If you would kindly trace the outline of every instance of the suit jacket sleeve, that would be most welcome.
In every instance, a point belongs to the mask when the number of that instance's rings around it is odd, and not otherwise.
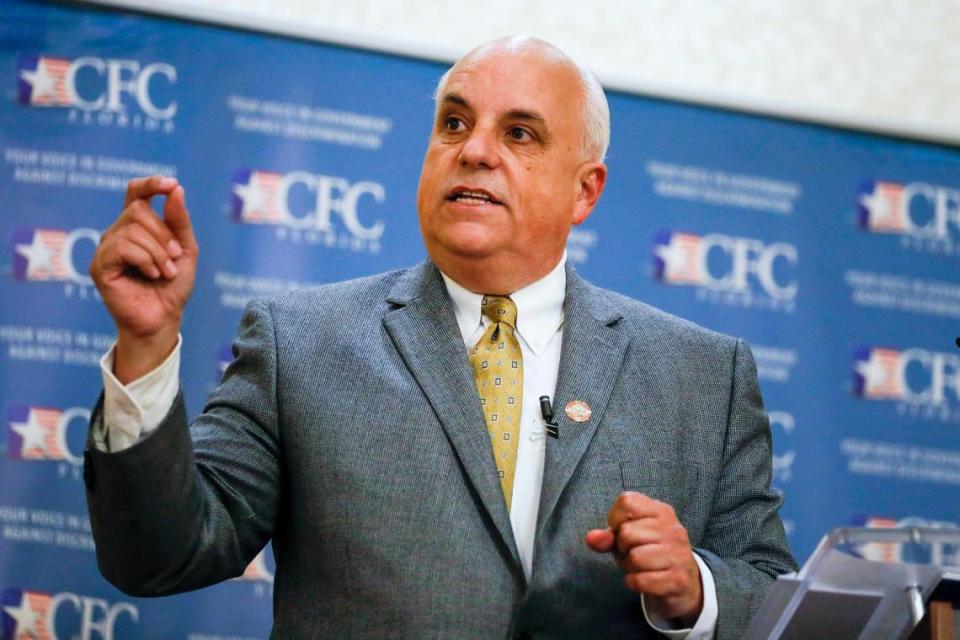
[[[124,452],[106,453],[89,444],[85,456],[85,477],[88,503],[100,569],[110,582],[130,595],[161,595],[199,588],[240,574],[272,535],[278,509],[281,481],[276,394],[276,350],[271,317],[267,303],[254,302],[247,308],[234,344],[235,359],[219,388],[210,397],[204,411],[189,429],[182,393],[158,429]],[[91,424],[102,420],[99,403]]]
[[[796,564],[788,549],[782,524],[777,512],[783,500],[770,489],[772,447],[769,423],[763,408],[753,356],[745,343],[738,340],[734,353],[733,374],[726,435],[722,456],[722,469],[712,511],[698,552],[710,567],[716,585],[719,609],[716,640],[741,638],[753,614],[765,598],[775,576],[796,569]]]

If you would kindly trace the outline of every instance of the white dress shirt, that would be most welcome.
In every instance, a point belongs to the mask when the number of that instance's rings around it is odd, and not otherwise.
[[[543,278],[509,295],[517,307],[517,330],[523,358],[524,377],[520,435],[510,515],[511,523],[523,570],[528,581],[532,575],[535,531],[542,483],[546,433],[539,405],[539,396],[546,395],[553,398],[557,382],[562,342],[563,304],[566,289],[565,254],[557,266]],[[128,448],[160,425],[177,396],[181,341],[178,337],[177,347],[157,369],[124,387],[113,374],[113,347],[101,360],[104,388],[103,422],[107,433],[94,433],[95,442],[99,449],[115,452]],[[712,640],[717,620],[718,607],[712,575],[704,560],[693,554],[700,569],[704,594],[704,607],[693,629],[676,629],[670,622],[648,612],[642,597],[643,611],[649,623],[666,637],[677,640]],[[466,348],[471,348],[482,336],[489,321],[481,312],[480,302],[483,296],[466,289],[442,274],[454,307],[457,322]]]

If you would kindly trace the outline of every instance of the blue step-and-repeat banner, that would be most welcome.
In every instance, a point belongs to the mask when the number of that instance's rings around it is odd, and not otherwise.
[[[101,388],[97,361],[112,341],[113,326],[86,271],[95,245],[120,210],[128,178],[148,174],[176,175],[185,186],[201,249],[197,286],[185,320],[182,380],[195,414],[230,359],[229,345],[243,307],[250,298],[410,265],[424,258],[415,211],[416,183],[431,124],[433,88],[444,66],[414,59],[158,18],[66,5],[7,0],[0,9],[0,393],[0,574],[2,638],[264,638],[269,632],[274,560],[268,548],[242,577],[197,593],[152,600],[127,597],[106,583],[97,570],[83,494],[81,462],[90,409]],[[835,526],[918,524],[953,527],[960,519],[960,353],[954,345],[960,320],[960,150],[611,92],[613,128],[609,184],[597,212],[569,238],[569,258],[588,279],[752,343],[775,440],[775,485],[787,498],[782,512],[798,559],[807,558],[820,536]],[[869,556],[896,559],[897,547],[865,548]],[[948,561],[960,562],[958,548],[939,549]]]

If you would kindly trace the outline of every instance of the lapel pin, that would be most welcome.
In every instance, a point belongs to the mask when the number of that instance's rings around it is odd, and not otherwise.
[[[590,407],[585,401],[579,400],[572,400],[565,405],[565,412],[567,417],[576,422],[580,423],[588,421],[591,417],[592,411]]]

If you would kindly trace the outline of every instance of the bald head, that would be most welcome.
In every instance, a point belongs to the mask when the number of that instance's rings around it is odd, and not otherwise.
[[[600,162],[604,160],[609,145],[610,131],[610,121],[609,108],[603,89],[592,73],[581,66],[554,45],[541,39],[525,36],[507,36],[480,45],[463,56],[440,78],[435,93],[435,101],[439,110],[439,102],[451,73],[460,66],[491,56],[506,54],[527,55],[533,54],[545,61],[567,68],[576,79],[581,96],[580,105],[582,128],[581,148],[585,160]]]
[[[607,170],[602,161],[608,137],[608,112],[605,97],[593,78],[554,46],[529,38],[507,38],[483,45],[462,58],[440,82],[433,130],[424,160],[418,192],[418,213],[427,253],[441,271],[471,291],[501,295],[515,291],[543,277],[561,261],[571,226],[580,224],[590,215],[603,191]]]

